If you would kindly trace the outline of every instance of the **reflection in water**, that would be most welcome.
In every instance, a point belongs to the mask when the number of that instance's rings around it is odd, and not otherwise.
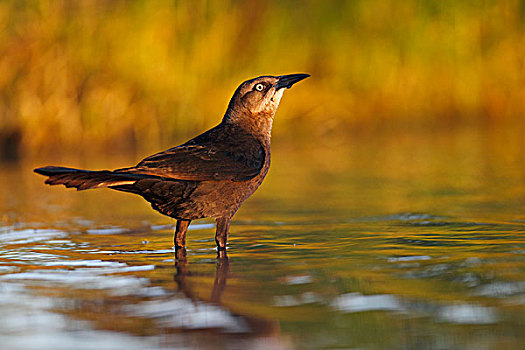
[[[0,320],[0,334],[6,335],[2,343],[10,348],[33,348],[42,339],[55,338],[49,343],[58,348],[71,346],[90,349],[116,348],[123,344],[129,344],[129,348],[160,348],[176,346],[216,349],[253,348],[288,349],[289,345],[280,338],[279,322],[232,311],[221,303],[221,298],[225,290],[230,270],[230,262],[225,251],[218,253],[214,281],[205,285],[206,297],[194,289],[193,278],[208,277],[203,273],[192,274],[185,250],[176,250],[174,267],[165,267],[173,277],[177,287],[156,285],[140,275],[156,270],[154,265],[142,265],[130,266],[125,262],[94,260],[71,260],[67,257],[54,254],[41,255],[33,254],[36,259],[34,268],[21,270],[14,267],[0,270],[0,305],[9,306],[12,312],[5,309]],[[10,258],[12,263],[28,258],[24,253],[12,257],[7,253],[1,253],[3,262]],[[9,231],[2,237],[4,242],[11,238],[13,244],[18,244],[21,235]],[[29,332],[42,337],[25,340],[19,336]],[[73,341],[70,333],[83,331],[86,337],[80,337]],[[19,313],[29,313],[30,319],[20,318]],[[126,332],[129,336],[111,333],[106,331]],[[73,243],[69,240],[62,240],[55,243]],[[33,250],[39,250],[44,246],[33,246]],[[11,323],[4,323],[5,317],[9,317]],[[71,324],[68,319],[81,320]],[[201,337],[196,336],[196,332],[206,334]],[[34,287],[41,291],[34,294]],[[131,339],[138,336],[136,343]]]
[[[49,343],[49,348],[127,348],[271,348],[454,349],[524,349],[525,261],[524,173],[522,136],[490,139],[483,134],[448,134],[441,138],[397,136],[391,140],[355,141],[351,147],[306,147],[277,152],[270,176],[256,196],[245,204],[236,217],[227,256],[217,256],[212,247],[214,225],[207,220],[190,225],[187,251],[172,252],[172,225],[147,208],[143,202],[107,191],[103,196],[86,192],[73,197],[66,191],[51,191],[28,171],[32,165],[16,168],[0,167],[0,303],[0,335],[3,347],[26,349]]]
[[[495,224],[475,233],[462,234],[465,223],[453,224],[453,218],[433,218],[435,225],[428,225],[416,232],[412,232],[426,217],[401,213],[387,218],[358,218],[350,223],[343,222],[321,231],[314,225],[302,227],[301,235],[313,239],[309,245],[296,244],[296,224],[267,224],[262,230],[266,240],[253,248],[252,229],[238,231],[229,252],[234,254],[233,263],[225,252],[215,255],[208,245],[213,238],[213,229],[196,226],[191,232],[193,250],[160,250],[171,237],[171,227],[165,227],[158,231],[127,230],[128,235],[91,228],[80,234],[73,229],[51,230],[5,227],[0,233],[0,286],[3,292],[0,302],[11,310],[4,313],[4,320],[18,319],[18,325],[0,321],[0,334],[10,334],[5,343],[20,348],[20,336],[30,332],[71,344],[71,332],[85,332],[85,343],[97,336],[96,344],[131,343],[130,348],[157,348],[175,346],[205,348],[272,348],[314,348],[334,346],[338,344],[378,344],[382,347],[417,349],[439,349],[443,346],[499,344],[516,331],[523,315],[513,307],[522,307],[523,282],[502,281],[506,273],[517,273],[508,262],[520,266],[519,240],[500,237],[502,232],[518,232],[522,225],[510,224]],[[484,337],[474,342],[460,324],[483,331]],[[31,314],[31,319],[20,319],[19,314]],[[452,239],[459,240],[457,245],[449,244]],[[391,239],[399,234],[405,240]],[[487,249],[498,252],[495,257]],[[430,240],[434,244],[419,244]],[[28,232],[35,238],[29,241]],[[394,232],[388,228],[399,226]]]
[[[414,315],[435,317],[439,321],[470,325],[477,324],[494,324],[500,320],[494,308],[468,304],[462,304],[458,303],[450,305],[444,305],[426,302],[420,300],[400,299],[392,295],[363,295],[359,293],[349,293],[338,296],[331,304],[332,308],[345,313],[353,313],[371,311],[388,311],[404,313],[410,313]]]
[[[226,283],[229,271],[229,261],[226,250],[218,250],[217,255],[218,253],[217,260],[218,258],[217,265],[217,269],[213,289],[211,296],[211,301],[215,303],[220,303],[220,299],[223,292],[226,286]]]
[[[220,305],[220,300],[226,286],[228,275],[230,271],[230,262],[226,250],[217,250],[217,265],[213,287],[211,293],[210,302]],[[176,274],[174,275],[174,279],[178,286],[180,291],[182,291],[189,299],[196,300],[195,296],[192,294],[192,290],[186,278],[192,275],[191,274],[188,268],[187,257],[187,252],[185,248],[180,248],[175,250],[175,256],[174,263],[175,261]]]
[[[186,249],[182,248],[175,251],[175,264],[176,272],[174,278],[179,290],[193,303],[186,305],[188,309],[175,311],[169,317],[172,322],[165,320],[161,323],[176,325],[182,328],[195,330],[200,329],[216,329],[222,332],[242,334],[250,334],[253,338],[278,348],[282,348],[279,339],[274,337],[279,336],[279,327],[277,322],[233,312],[221,304],[221,298],[224,292],[230,271],[230,262],[226,251],[217,251],[217,257],[216,270],[213,285],[208,299],[197,297],[191,283],[191,278],[194,277],[189,268]],[[248,338],[244,337],[245,346],[253,348],[249,343]],[[150,313],[148,317],[156,317]],[[181,306],[179,299],[176,303]],[[148,306],[148,312],[152,307]]]

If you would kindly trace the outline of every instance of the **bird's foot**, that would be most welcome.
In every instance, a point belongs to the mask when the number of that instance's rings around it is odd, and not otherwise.
[[[184,262],[186,261],[186,256],[187,256],[185,247],[175,246],[175,261]]]

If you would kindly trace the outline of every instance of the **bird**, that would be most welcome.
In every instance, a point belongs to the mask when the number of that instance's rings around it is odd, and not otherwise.
[[[176,220],[174,239],[175,250],[186,247],[186,234],[191,221],[204,218],[212,218],[216,220],[215,240],[218,251],[226,249],[231,219],[244,201],[253,194],[262,183],[270,168],[271,152],[270,142],[273,119],[285,90],[311,75],[300,73],[276,76],[261,76],[242,82],[235,91],[220,123],[214,127],[180,145],[146,157],[135,166],[113,170],[88,170],[57,166],[47,166],[34,169],[35,173],[49,177],[44,182],[49,185],[61,185],[79,190],[105,188],[140,195],[151,204],[153,209]]]

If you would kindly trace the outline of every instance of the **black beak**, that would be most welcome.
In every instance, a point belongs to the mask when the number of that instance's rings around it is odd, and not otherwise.
[[[279,79],[275,85],[274,85],[277,91],[278,90],[282,88],[288,88],[292,87],[292,85],[310,76],[309,74],[289,74],[291,75],[287,75],[279,76],[278,79]]]

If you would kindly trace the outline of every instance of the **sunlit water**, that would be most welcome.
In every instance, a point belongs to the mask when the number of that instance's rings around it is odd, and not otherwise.
[[[172,221],[153,212],[142,199],[106,190],[81,192],[43,186],[43,178],[31,173],[31,166],[50,163],[25,164],[2,169],[0,247],[0,339],[5,349],[171,349],[175,348],[256,349],[354,348],[360,349],[525,349],[525,166],[522,136],[468,131],[429,137],[414,134],[319,145],[309,143],[293,146],[275,145],[272,171],[261,189],[245,204],[234,219],[227,258],[216,258],[213,221],[195,221],[188,232],[187,252],[176,259],[172,248]],[[110,160],[87,161],[86,166],[110,166]]]

